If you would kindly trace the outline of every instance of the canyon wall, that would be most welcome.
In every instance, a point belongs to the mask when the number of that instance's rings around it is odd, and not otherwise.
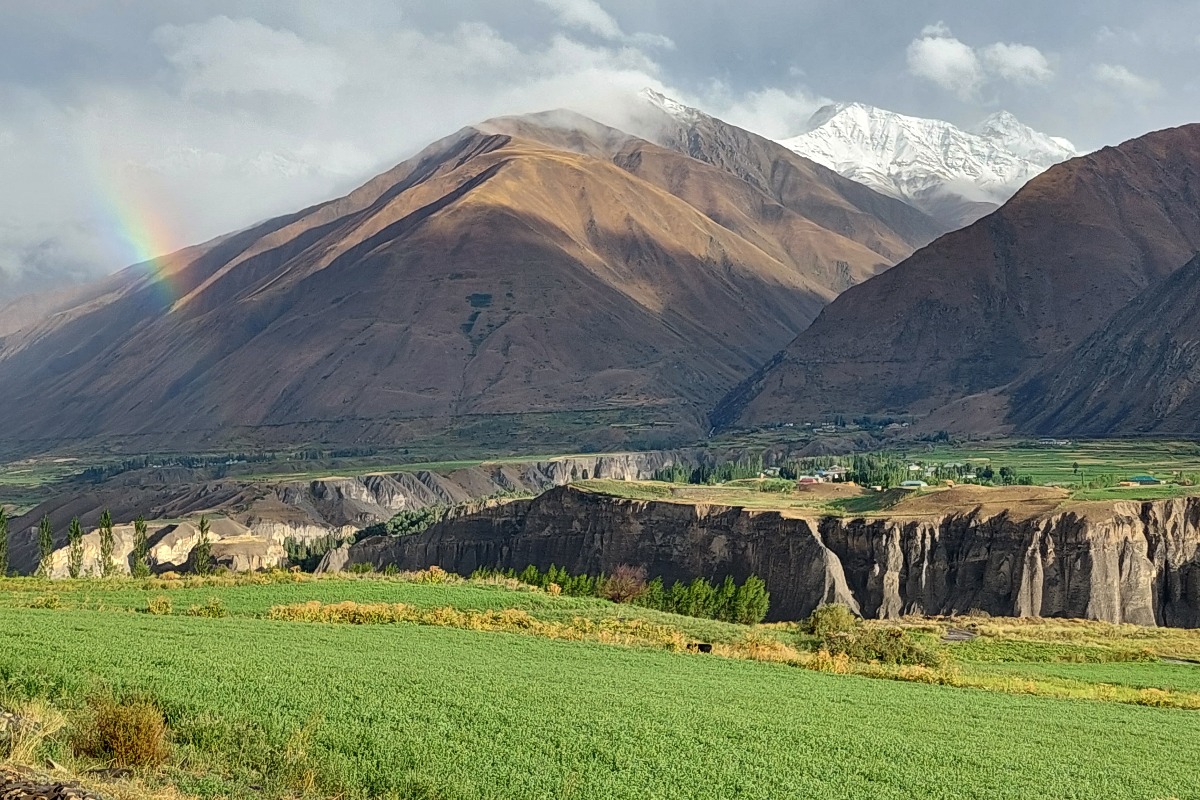
[[[229,520],[238,529],[227,544],[229,565],[281,566],[286,556],[283,545],[286,540],[310,541],[329,535],[348,536],[365,527],[388,520],[398,512],[440,505],[456,505],[504,493],[536,493],[577,480],[596,478],[634,480],[650,478],[656,470],[678,464],[696,466],[713,455],[699,449],[576,456],[537,461],[485,463],[446,471],[423,470],[298,480],[283,475],[266,480],[206,479],[202,470],[150,469],[123,474],[99,486],[65,487],[54,499],[13,520],[12,566],[20,573],[32,573],[37,567],[37,526],[47,516],[55,533],[56,562],[66,563],[66,532],[71,519],[78,516],[86,531],[93,531],[103,510],[108,507],[118,524],[116,535],[119,568],[128,569],[128,552],[132,547],[132,526],[127,524],[140,515],[151,522],[152,531],[206,515],[214,521]],[[187,546],[176,543],[162,562],[162,569],[174,569],[188,559]]]
[[[562,486],[537,497],[451,517],[417,536],[374,537],[330,555],[325,568],[334,569],[358,562],[412,569],[435,565],[465,575],[479,567],[562,566],[575,573],[609,571],[623,563],[645,566],[649,575],[662,575],[664,580],[760,576],[771,593],[770,619],[800,619],[824,602],[844,602],[866,617],[891,618],[907,614],[943,614],[982,611],[993,615],[1071,617],[1150,625],[1200,627],[1200,498],[1083,504],[1058,512],[1028,516],[968,508],[938,515],[884,518],[798,517],[731,507],[625,500]]]

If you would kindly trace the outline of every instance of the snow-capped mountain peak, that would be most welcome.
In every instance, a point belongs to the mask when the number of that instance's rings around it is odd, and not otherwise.
[[[652,105],[668,115],[685,123],[694,123],[706,116],[699,110],[683,104],[648,87],[641,90],[640,96]]]
[[[997,112],[968,132],[948,122],[914,117],[858,103],[836,103],[817,110],[802,134],[779,142],[791,150],[884,193],[907,201],[954,228],[975,220],[1008,199],[1029,180],[1052,165],[1077,154],[1069,141],[1051,137],[1029,128],[1008,112]]]

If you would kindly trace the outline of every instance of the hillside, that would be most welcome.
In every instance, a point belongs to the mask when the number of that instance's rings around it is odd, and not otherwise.
[[[917,118],[858,103],[837,103],[817,110],[803,133],[779,142],[784,146],[884,194],[902,199],[943,223],[949,231],[971,223],[997,208],[1031,179],[1049,167],[1078,154],[1068,141],[1036,132],[1005,111],[993,114],[969,132],[941,120]]]
[[[80,294],[78,303],[45,303],[43,315],[0,338],[0,382],[6,387],[12,448],[47,449],[66,443],[108,443],[140,451],[306,441],[394,443],[497,415],[501,432],[546,434],[546,415],[567,415],[576,443],[618,444],[626,436],[689,438],[705,429],[704,415],[713,402],[804,328],[839,291],[884,269],[933,237],[937,226],[911,209],[812,165],[793,180],[814,185],[770,189],[751,177],[764,167],[761,152],[726,151],[720,168],[570,114],[492,121],[444,139],[349,195],[161,259],[152,272],[136,266]],[[634,423],[610,430],[610,419],[590,417],[622,409]],[[786,153],[792,171],[808,162]]]
[[[844,293],[798,338],[720,404],[712,419],[717,426],[753,426],[824,418],[834,414],[923,414],[969,396],[993,390],[1034,373],[1046,359],[1067,351],[1101,328],[1136,295],[1188,262],[1200,247],[1200,124],[1161,131],[1057,165],[1032,181],[999,210],[965,229],[946,235],[891,270]],[[1003,393],[973,408],[969,402],[944,415],[943,425],[968,431],[993,426],[1003,414]]]
[[[1200,255],[1187,265],[1134,299],[1104,327],[1071,351],[1055,360],[1013,393],[1012,419],[1020,430],[1076,436],[1094,435],[1114,432],[1165,435],[1195,435],[1200,429]]]

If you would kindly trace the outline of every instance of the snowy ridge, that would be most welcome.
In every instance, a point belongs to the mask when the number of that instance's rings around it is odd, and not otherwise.
[[[828,105],[814,114],[805,133],[779,142],[795,152],[885,194],[902,199],[953,226],[968,224],[1009,199],[1020,187],[1047,168],[1078,154],[1070,141],[1036,132],[1005,111],[993,114],[969,132],[947,122],[907,116],[858,103]]]
[[[641,97],[666,114],[682,122],[689,123],[696,123],[706,116],[699,110],[683,104],[650,88],[643,88],[640,93]]]

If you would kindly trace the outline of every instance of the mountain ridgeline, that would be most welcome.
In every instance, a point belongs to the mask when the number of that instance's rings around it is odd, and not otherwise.
[[[1161,131],[1054,166],[1033,180],[999,210],[964,229],[947,234],[887,272],[840,295],[799,337],[720,403],[712,419],[717,427],[759,426],[845,415],[906,414],[926,417],[928,426],[971,433],[1011,430],[1084,431],[1098,435],[1138,433],[1154,430],[1196,433],[1181,405],[1196,377],[1184,297],[1196,297],[1195,267],[1162,284],[1200,252],[1200,124]],[[1170,389],[1159,384],[1159,375],[1172,376]],[[1162,397],[1132,399],[1137,392]]]
[[[0,385],[5,386],[9,447],[29,452],[74,443],[103,443],[139,452],[299,442],[405,444],[422,435],[480,425],[548,447],[636,444],[638,434],[685,442],[703,434],[711,405],[793,338],[840,292],[885,270],[943,232],[935,221],[897,199],[885,197],[766,140],[701,114],[685,121],[646,106],[661,145],[565,112],[493,120],[449,136],[348,195],[163,258],[155,270],[177,294],[168,301],[143,267],[134,267],[82,291],[33,301],[40,313],[0,328]]]

